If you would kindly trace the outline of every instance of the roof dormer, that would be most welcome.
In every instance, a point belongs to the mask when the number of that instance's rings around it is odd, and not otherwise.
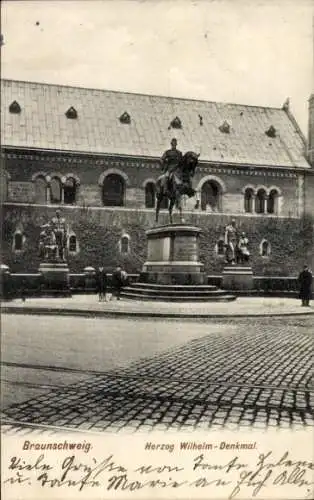
[[[131,116],[125,111],[120,117],[119,119],[122,124],[130,124],[131,122]]]
[[[230,125],[226,120],[219,126],[219,130],[223,133],[228,133],[229,135],[230,131]]]
[[[265,134],[269,137],[273,138],[276,137],[277,133],[275,128],[272,124],[265,132]]]
[[[14,114],[18,114],[21,113],[21,108],[19,104],[15,99],[10,105],[9,108],[9,112]]]
[[[76,110],[72,105],[66,112],[65,114],[68,119],[77,119],[78,115]]]
[[[170,126],[175,129],[181,129],[182,127],[182,123],[179,117],[177,116],[171,121]]]

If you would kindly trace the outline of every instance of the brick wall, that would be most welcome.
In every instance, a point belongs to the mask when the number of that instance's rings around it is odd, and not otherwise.
[[[87,206],[102,206],[100,179],[103,173],[114,166],[114,170],[119,170],[125,174],[128,180],[126,191],[126,207],[133,208],[144,208],[145,202],[145,194],[143,184],[149,179],[156,179],[161,172],[157,162],[136,160],[130,161],[121,159],[118,161],[93,158],[88,161],[83,158],[74,158],[70,164],[52,157],[48,162],[45,156],[43,160],[22,160],[11,158],[6,160],[5,167],[10,176],[8,195],[8,201],[31,203],[35,201],[34,185],[31,181],[33,175],[40,172],[50,175],[57,172],[61,177],[73,172],[80,180],[77,198],[77,204]],[[271,187],[276,185],[282,192],[282,197],[280,201],[281,210],[280,215],[287,216],[299,216],[302,203],[302,191],[303,182],[298,181],[297,177],[293,172],[289,178],[274,170],[248,169],[243,169],[240,174],[239,169],[226,167],[222,165],[214,166],[201,164],[196,173],[193,183],[195,187],[200,186],[206,178],[218,178],[225,189],[221,210],[225,213],[243,213],[244,209],[243,196],[243,189],[246,185]]]
[[[80,252],[76,255],[68,258],[71,272],[78,272],[88,265],[97,266],[103,263],[108,270],[120,263],[130,272],[139,272],[146,256],[145,230],[154,225],[154,210],[130,210],[124,209],[63,207],[63,212],[71,231],[75,233],[79,242]],[[246,232],[249,238],[254,273],[258,275],[294,276],[306,261],[312,258],[314,241],[312,218],[299,219],[252,216],[237,216],[236,220],[240,230]],[[36,206],[14,205],[6,203],[3,210],[3,261],[15,272],[21,271],[36,272],[39,266],[38,247],[40,226],[53,216],[56,207],[48,206]],[[203,229],[200,248],[202,261],[208,274],[219,274],[224,266],[223,258],[215,254],[215,246],[220,237],[223,237],[224,228],[231,218],[222,214],[187,213],[185,216],[186,222],[197,225]],[[13,235],[17,228],[25,235],[25,249],[19,253],[12,252]],[[125,233],[130,236],[130,253],[121,256],[119,246],[120,238]],[[260,244],[263,239],[267,239],[272,247],[270,257],[260,257]],[[168,223],[168,214],[163,210],[160,219],[160,224]]]

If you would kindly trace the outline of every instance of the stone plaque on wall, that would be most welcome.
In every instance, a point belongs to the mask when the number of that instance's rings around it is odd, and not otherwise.
[[[176,237],[174,246],[173,255],[173,260],[194,261],[198,261],[198,247],[196,237],[193,238],[189,237]]]
[[[8,187],[8,201],[17,202],[32,203],[34,200],[34,187],[32,182],[9,182]]]

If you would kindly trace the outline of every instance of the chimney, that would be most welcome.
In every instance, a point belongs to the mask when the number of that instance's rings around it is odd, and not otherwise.
[[[308,137],[308,158],[311,165],[314,166],[314,93],[310,95],[309,102],[309,118]]]

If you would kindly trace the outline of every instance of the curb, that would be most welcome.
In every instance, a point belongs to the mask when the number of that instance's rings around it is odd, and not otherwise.
[[[3,306],[1,312],[7,314],[52,315],[91,317],[115,317],[119,316],[128,317],[153,318],[202,319],[209,319],[244,318],[277,317],[299,317],[314,316],[314,310],[306,312],[296,312],[266,313],[246,314],[204,313],[189,313],[137,311],[122,311],[106,310],[102,311],[94,310],[85,310],[68,308],[30,307],[23,308],[18,306],[7,307]]]

